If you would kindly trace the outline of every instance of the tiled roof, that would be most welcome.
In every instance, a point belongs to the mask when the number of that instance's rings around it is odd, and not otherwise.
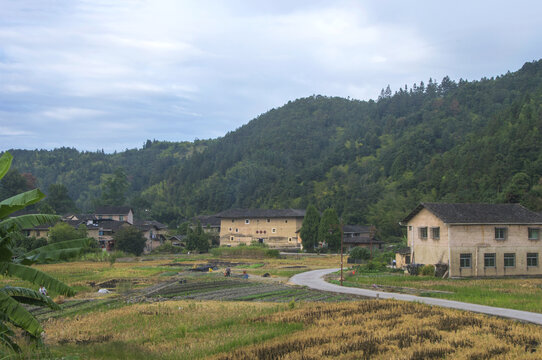
[[[356,225],[344,225],[343,228],[343,232],[346,233],[368,233],[371,231],[371,227],[370,226]]]
[[[151,220],[137,220],[134,222],[134,226],[135,226],[139,229],[143,230],[147,230],[151,228],[151,227],[155,227],[157,229],[167,229],[167,225],[161,223],[157,221]]]
[[[220,218],[293,218],[304,218],[306,211],[302,209],[230,209],[215,215]]]
[[[131,209],[130,207],[126,206],[100,206],[95,209],[95,214],[104,215],[124,215],[128,214]]]
[[[204,228],[207,226],[213,227],[217,227],[221,226],[220,219],[217,215],[201,215],[194,217],[192,220],[193,223],[197,223],[199,221]]]
[[[401,225],[405,225],[424,208],[430,211],[444,222],[450,224],[542,224],[542,215],[535,212],[531,211],[519,204],[471,204],[459,203],[455,204],[445,203],[422,203],[412,211],[406,218],[401,221]]]
[[[384,244],[384,242],[375,239],[368,236],[356,236],[358,237],[354,237],[344,238],[343,241],[344,244],[371,244],[373,245]]]

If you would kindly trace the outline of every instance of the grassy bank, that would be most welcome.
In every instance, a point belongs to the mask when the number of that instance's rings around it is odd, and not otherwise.
[[[375,285],[413,288],[418,290],[418,295],[422,296],[435,297],[472,303],[542,313],[542,279],[536,278],[463,279],[442,279],[429,276],[412,276],[400,274],[360,274],[352,275],[347,271],[344,282],[344,286],[371,288]],[[443,292],[429,292],[432,290]]]

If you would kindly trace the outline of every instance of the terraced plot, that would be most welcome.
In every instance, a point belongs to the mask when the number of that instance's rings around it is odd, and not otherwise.
[[[359,300],[360,297],[346,294],[342,295],[286,285],[278,283],[266,283],[252,282],[234,279],[225,279],[204,283],[196,281],[189,281],[185,283],[176,282],[148,294],[148,296],[159,297],[165,297],[177,300],[184,300],[188,299],[203,300],[240,301],[262,301],[275,302],[306,301],[338,301]]]

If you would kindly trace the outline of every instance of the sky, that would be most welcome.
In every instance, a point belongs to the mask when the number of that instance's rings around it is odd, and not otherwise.
[[[388,84],[393,91],[431,78],[439,81],[444,78],[476,80],[518,70],[524,63],[542,58],[542,27],[539,23],[542,6],[541,1],[441,1],[369,0],[365,1],[273,0],[184,1],[180,0],[64,0],[0,0],[0,151],[11,149],[48,149],[72,147],[82,151],[103,150],[109,152],[142,147],[146,140],[189,141],[219,137],[240,127],[259,115],[296,99],[316,94],[366,100],[375,99]]]

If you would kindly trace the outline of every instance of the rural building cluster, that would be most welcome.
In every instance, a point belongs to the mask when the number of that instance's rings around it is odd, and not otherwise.
[[[421,203],[399,223],[405,227],[408,247],[396,253],[396,263],[397,267],[404,267],[412,263],[436,265],[445,268],[445,277],[469,277],[542,275],[542,270],[539,265],[541,242],[542,215],[531,211],[518,204],[471,204]],[[303,250],[300,232],[306,212],[302,209],[230,209],[214,215],[198,216],[191,220],[195,224],[199,222],[205,231],[219,238],[220,245],[229,247],[262,243],[272,248],[290,251]],[[75,228],[85,225],[89,237],[94,238],[105,251],[114,249],[113,235],[120,227],[133,226],[142,232],[146,240],[145,253],[149,253],[169,239],[183,246],[183,236],[168,236],[167,226],[152,220],[134,220],[133,211],[128,207],[118,207],[106,206],[97,208],[94,214],[72,214],[64,216],[62,220]],[[348,252],[355,247],[364,247],[372,250],[381,249],[386,243],[375,238],[376,230],[373,226],[343,225],[343,249]],[[46,237],[51,224],[24,230],[27,236]]]

